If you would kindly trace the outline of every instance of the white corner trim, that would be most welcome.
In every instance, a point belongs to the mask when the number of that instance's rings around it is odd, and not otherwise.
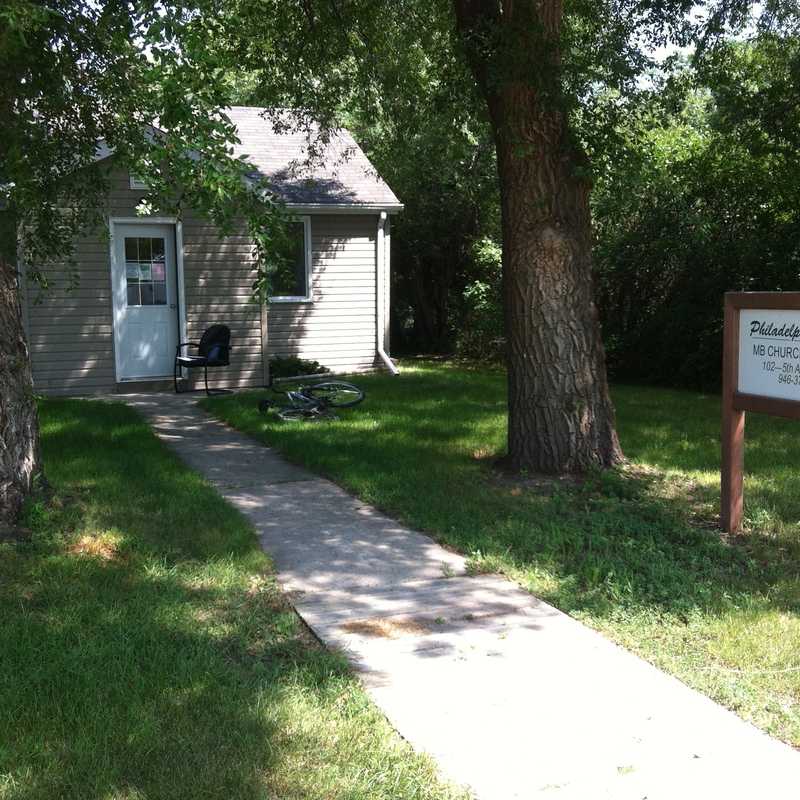
[[[183,230],[181,221],[175,221],[175,241],[177,281],[178,324],[179,330],[179,343],[187,341],[186,301],[184,263]],[[182,366],[178,375],[182,378],[186,377],[184,368]]]
[[[116,266],[116,260],[114,234],[114,224],[118,221],[124,220],[124,218],[117,218],[109,217],[108,224],[109,270],[109,285],[111,290],[110,307],[112,326],[112,334],[111,339],[115,365],[115,382],[120,383],[120,367],[119,358],[120,354],[118,342],[118,326],[116,316],[116,299],[114,289],[114,273]]]

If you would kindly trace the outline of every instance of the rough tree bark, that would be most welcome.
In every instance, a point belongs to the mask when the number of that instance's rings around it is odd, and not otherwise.
[[[25,499],[43,478],[39,444],[38,416],[33,391],[31,368],[22,320],[16,268],[0,257],[0,531],[14,525]]]
[[[563,13],[562,0],[454,0],[457,23],[472,69],[488,107],[495,142],[502,203],[504,312],[508,346],[508,382],[509,398],[508,461],[510,468],[550,473],[579,472],[596,466],[609,467],[622,460],[608,388],[599,319],[595,303],[591,254],[590,183],[585,177],[586,159],[570,138],[567,116],[559,99],[560,33]]]

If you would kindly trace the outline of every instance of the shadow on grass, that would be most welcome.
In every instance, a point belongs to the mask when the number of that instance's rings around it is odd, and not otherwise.
[[[376,375],[357,378],[367,393],[367,401],[331,425],[287,425],[258,414],[256,393],[205,402],[206,407],[230,423],[274,445],[292,460],[328,476],[362,498],[413,527],[432,533],[438,540],[472,556],[476,569],[506,571],[564,610],[605,616],[623,613],[672,614],[685,620],[697,612],[719,614],[756,596],[770,607],[798,610],[793,592],[771,590],[798,579],[798,477],[790,468],[800,460],[800,444],[791,443],[781,422],[754,425],[750,463],[760,484],[750,494],[749,514],[754,519],[779,491],[785,504],[771,513],[780,521],[780,531],[762,527],[740,542],[725,541],[713,527],[714,487],[696,481],[697,476],[718,470],[718,399],[632,387],[618,387],[615,394],[623,446],[632,460],[646,468],[592,475],[579,487],[560,486],[551,494],[501,485],[488,473],[487,454],[501,456],[506,438],[503,375],[420,367],[399,379]],[[772,439],[780,441],[785,467],[773,471],[758,455],[770,452]]]
[[[388,728],[358,695],[341,659],[326,652],[309,639],[280,594],[248,523],[160,445],[134,411],[114,404],[53,401],[42,405],[44,458],[58,502],[28,508],[27,523],[34,533],[30,543],[0,544],[0,795],[7,799],[60,798],[333,797],[371,797],[375,770],[369,761]],[[418,796],[408,785],[433,783],[428,766],[409,760],[400,794]]]

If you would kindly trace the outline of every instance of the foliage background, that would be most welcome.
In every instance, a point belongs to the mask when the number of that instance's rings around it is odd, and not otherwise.
[[[796,33],[766,7],[759,22],[737,36],[725,35],[659,61],[652,54],[649,70],[644,48],[619,65],[599,54],[593,73],[577,59],[574,76],[573,126],[592,167],[596,279],[609,368],[612,379],[714,390],[720,386],[722,295],[733,290],[793,290],[799,288],[800,190],[800,46]],[[415,15],[413,3],[402,3],[379,22],[360,16],[358,32],[341,40],[329,34],[353,20],[325,20],[325,41],[298,42],[295,28],[282,32],[311,64],[338,62],[333,78],[320,87],[303,72],[287,83],[282,64],[252,41],[245,47],[234,38],[221,45],[223,62],[236,57],[242,68],[229,76],[230,102],[268,106],[276,102],[326,109],[328,120],[349,127],[375,166],[406,206],[392,221],[392,350],[395,354],[442,353],[499,362],[504,356],[500,215],[494,148],[485,113],[448,34],[451,21],[436,2],[424,20]],[[589,36],[605,42],[602,34],[575,31],[576,43]],[[607,35],[625,38],[626,28]],[[245,13],[250,0],[236,0]],[[263,38],[275,33],[270,22]]]
[[[455,32],[450,1],[412,2],[287,3],[277,0],[195,0],[190,4],[143,2],[135,12],[73,0],[52,0],[63,21],[54,26],[30,0],[12,0],[0,13],[7,30],[0,42],[0,63],[8,67],[1,97],[20,109],[0,146],[8,204],[23,218],[39,250],[61,254],[85,219],[77,219],[104,192],[104,178],[93,164],[95,140],[105,137],[149,180],[157,206],[175,204],[170,187],[181,184],[180,204],[198,207],[225,227],[235,215],[249,219],[262,265],[280,245],[281,209],[257,207],[241,186],[247,165],[229,157],[230,126],[214,110],[229,103],[312,109],[324,127],[342,123],[349,129],[406,206],[393,220],[392,351],[445,353],[487,360],[503,359],[500,205],[494,149],[483,103],[466,68]],[[709,16],[714,41],[691,31],[680,3],[648,4],[646,17],[625,16],[626,3],[575,4],[569,12],[565,72],[573,127],[592,164],[596,276],[610,371],[614,379],[715,389],[720,379],[722,293],[731,290],[790,290],[799,288],[800,48],[792,3],[760,3],[760,20],[735,39]],[[670,58],[651,73],[654,49],[667,41],[688,43],[694,35],[702,41],[692,56]],[[161,118],[172,132],[173,146],[139,137],[143,121]],[[56,215],[53,197],[74,198],[76,219]],[[749,3],[730,3],[730,15],[745,17]],[[96,56],[80,61],[70,56],[82,47]],[[46,135],[57,124],[69,130],[69,137]],[[203,152],[203,171],[187,154]],[[260,289],[269,278],[265,271],[255,278]]]
[[[631,92],[607,91],[573,112],[594,167],[593,204],[596,277],[610,373],[615,380],[718,390],[721,376],[722,295],[731,290],[791,291],[800,289],[800,93],[800,44],[797,37],[762,34],[750,41],[727,41],[692,59],[674,58]],[[504,355],[498,198],[489,136],[476,109],[468,130],[449,127],[433,105],[416,111],[420,118],[414,129],[383,122],[366,125],[356,112],[348,120],[373,162],[406,204],[406,211],[396,219],[393,258],[393,351],[398,352],[445,352],[473,358],[499,360]]]
[[[800,290],[800,185],[798,181],[797,103],[800,68],[798,41],[770,39],[751,45],[729,43],[696,69],[683,68],[633,106],[624,130],[627,156],[595,188],[596,260],[609,366],[615,379],[713,389],[718,389],[721,371],[722,296],[725,291]]]

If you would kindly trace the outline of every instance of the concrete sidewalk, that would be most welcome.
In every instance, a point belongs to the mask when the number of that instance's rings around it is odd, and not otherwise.
[[[193,397],[165,395],[120,396],[148,418],[158,436],[215,485],[219,493],[251,519],[300,615],[326,644],[345,650],[370,694],[402,736],[437,760],[444,774],[487,800],[528,797],[579,800],[655,800],[800,798],[800,753],[762,734],[727,711],[501,577],[467,577],[463,558],[376,512],[331,483],[285,462],[276,452],[212,419],[196,406]]]

